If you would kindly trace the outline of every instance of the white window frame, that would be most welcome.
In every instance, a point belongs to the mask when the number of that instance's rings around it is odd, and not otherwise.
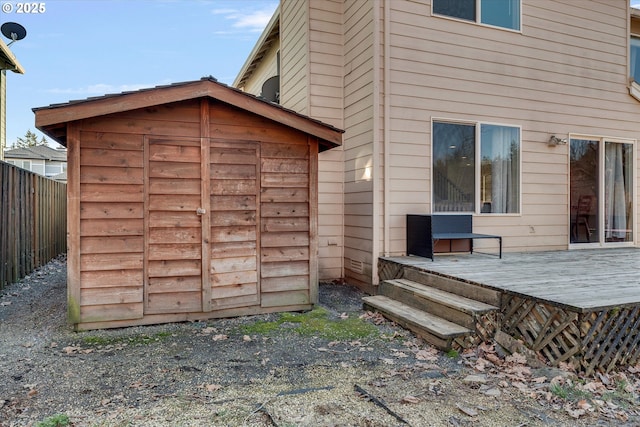
[[[433,0],[431,3],[431,15],[435,17],[453,20],[458,22],[473,23],[477,25],[518,33],[522,33],[523,21],[522,22],[523,14],[523,4],[522,0],[517,0],[520,2],[519,15],[519,27],[520,28],[516,29],[488,24],[481,21],[481,0],[475,0],[476,16],[474,21],[458,18],[454,16],[445,15],[434,12],[433,7]]]
[[[632,165],[634,176],[632,182],[632,192],[633,196],[632,213],[633,234],[631,241],[621,242],[606,242],[604,238],[605,231],[602,223],[598,225],[599,234],[597,242],[589,243],[571,243],[571,238],[570,229],[567,235],[568,248],[577,250],[584,249],[626,247],[633,247],[637,244],[640,234],[638,230],[638,149],[638,140],[635,139],[576,133],[570,133],[568,136],[569,145],[572,139],[581,139],[585,140],[598,141],[598,195],[604,195],[605,191],[605,185],[603,173],[605,142],[631,144],[633,147],[633,165]],[[570,164],[567,165],[569,173],[567,181],[567,224],[570,226],[572,219],[571,203],[570,199],[571,193],[571,185]],[[598,213],[604,212],[605,197],[598,197]],[[567,162],[571,161],[569,155]],[[604,222],[604,218],[598,220]]]
[[[431,186],[430,193],[431,200],[430,205],[432,214],[452,215],[466,213],[464,212],[434,212],[434,174],[433,161],[434,155],[433,126],[434,122],[468,125],[475,125],[475,169],[474,173],[475,181],[475,187],[474,202],[475,208],[472,214],[482,216],[517,217],[522,217],[523,196],[522,185],[522,155],[523,151],[522,130],[522,126],[513,124],[484,121],[465,120],[437,117],[432,117],[431,121],[430,150],[430,182]],[[519,183],[518,212],[512,213],[485,213],[481,212],[482,207],[481,200],[481,125],[489,125],[509,127],[518,129],[520,149],[518,165],[518,181]]]

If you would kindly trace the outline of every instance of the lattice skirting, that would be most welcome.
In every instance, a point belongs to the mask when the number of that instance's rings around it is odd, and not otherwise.
[[[538,352],[554,365],[560,362],[572,363],[576,368],[589,374],[595,371],[610,371],[616,367],[635,364],[640,360],[640,307],[619,308],[589,313],[579,313],[531,299],[508,295],[504,295],[501,312],[503,316],[502,331],[517,339],[521,339],[531,349]]]
[[[475,317],[475,334],[454,339],[451,347],[457,350],[462,350],[476,346],[483,342],[491,341],[499,329],[502,315],[498,312],[493,311]]]
[[[380,261],[378,264],[378,274],[380,282],[387,280],[390,280],[402,278],[406,267],[399,263],[393,262]]]

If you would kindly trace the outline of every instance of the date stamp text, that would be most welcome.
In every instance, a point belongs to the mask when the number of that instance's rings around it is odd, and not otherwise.
[[[46,12],[46,2],[2,2],[0,7],[3,13],[8,14],[14,13],[19,14],[42,14]]]

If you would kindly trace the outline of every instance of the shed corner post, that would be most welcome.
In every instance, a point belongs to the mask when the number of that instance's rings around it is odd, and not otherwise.
[[[317,304],[319,300],[319,283],[318,224],[318,157],[319,145],[318,138],[308,138],[309,152],[309,247],[309,286],[310,304]]]
[[[75,325],[81,322],[81,311],[80,254],[80,128],[78,122],[67,123],[67,167],[68,171],[67,198],[67,280],[68,322]]]

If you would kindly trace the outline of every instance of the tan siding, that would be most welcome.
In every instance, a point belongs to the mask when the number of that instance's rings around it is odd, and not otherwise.
[[[283,78],[281,82],[281,104],[302,114],[308,114],[308,49],[309,38],[308,6],[299,2],[285,1],[281,6],[280,24],[281,38],[281,65]]]
[[[243,90],[257,96],[261,95],[264,82],[271,77],[278,75],[277,62],[277,53],[280,48],[279,42],[274,42],[269,50],[259,65],[245,84]]]
[[[373,128],[374,124],[373,109],[373,56],[374,52],[373,41],[373,11],[374,3],[366,1],[345,2],[344,18],[345,22],[344,49],[345,54],[344,105],[345,127],[347,131],[344,138],[345,162],[345,275],[349,281],[371,283],[373,258],[373,239],[373,179],[378,179],[377,173],[373,169]]]
[[[627,5],[625,0],[581,3],[580,8],[572,1],[523,0],[522,33],[505,31],[471,23],[431,16],[428,2],[391,1],[391,42],[390,83],[391,189],[391,251],[397,254],[404,253],[404,215],[411,212],[428,212],[430,208],[430,131],[432,118],[446,118],[494,122],[522,127],[522,214],[515,216],[485,216],[474,219],[479,231],[504,234],[506,250],[533,250],[566,249],[568,241],[568,146],[549,147],[546,143],[552,133],[565,137],[571,132],[597,135],[636,138],[640,129],[638,122],[640,104],[629,96],[627,88]]]

